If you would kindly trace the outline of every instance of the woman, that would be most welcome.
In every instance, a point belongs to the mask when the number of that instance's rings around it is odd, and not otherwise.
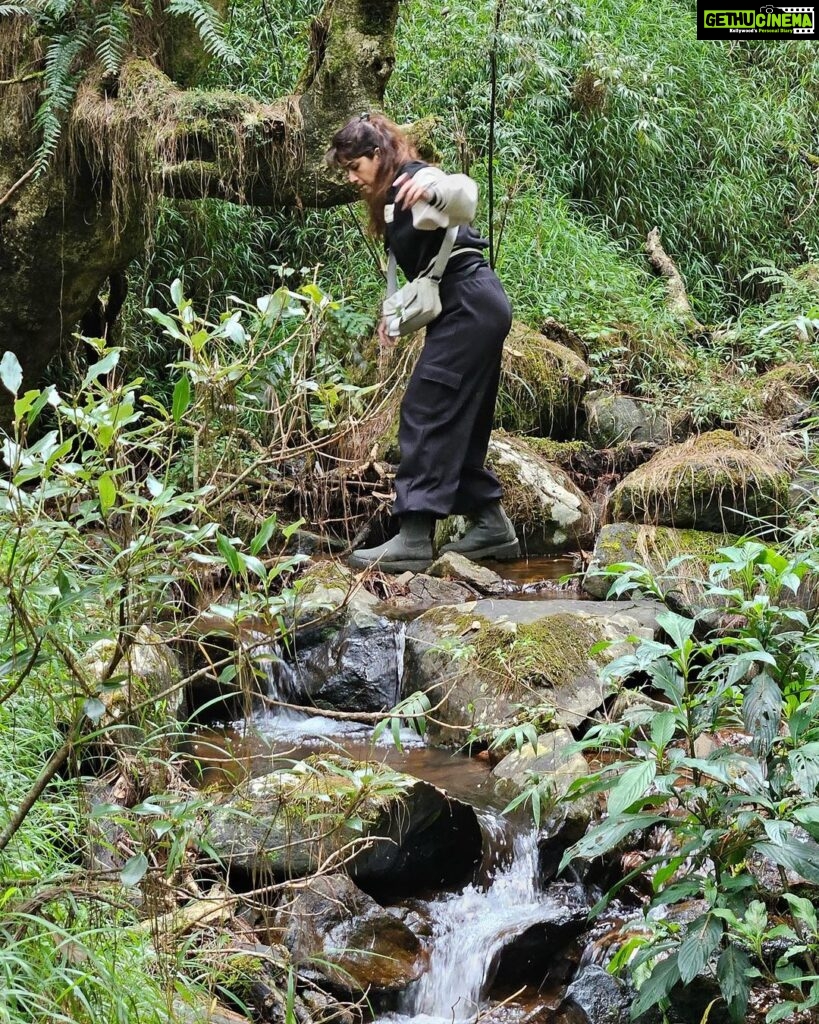
[[[402,399],[398,437],[401,457],[394,484],[396,497],[392,513],[400,518],[400,533],[379,547],[355,550],[349,564],[360,568],[376,565],[387,572],[423,571],[433,559],[432,536],[436,518],[456,514],[468,515],[475,521],[463,538],[442,548],[474,558],[514,558],[520,553],[515,531],[501,505],[502,485],[485,464],[499,381],[502,345],[511,325],[511,309],[504,290],[482,253],[488,244],[469,226],[477,205],[477,185],[464,174],[448,175],[418,159],[417,151],[397,126],[384,116],[373,112],[353,119],[334,136],[327,162],[343,168],[369,207],[371,232],[383,239],[409,281],[432,266],[449,226],[461,225],[440,285],[442,313],[427,326],[425,342]],[[388,344],[387,326],[382,318],[378,339]]]

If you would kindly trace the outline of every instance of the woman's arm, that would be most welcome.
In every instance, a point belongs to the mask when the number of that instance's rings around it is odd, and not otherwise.
[[[411,207],[414,227],[420,230],[434,230],[438,228],[469,223],[475,216],[478,194],[477,184],[465,174],[446,174],[437,167],[428,166],[420,168],[413,177],[402,174],[396,180],[395,185],[398,189],[395,200],[397,206]]]

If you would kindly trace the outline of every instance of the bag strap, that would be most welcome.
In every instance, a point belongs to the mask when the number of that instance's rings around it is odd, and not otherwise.
[[[447,229],[443,242],[432,266],[418,276],[429,276],[431,280],[439,284],[455,244],[459,228],[456,224]],[[393,252],[390,248],[389,253],[387,273],[387,297],[392,296],[397,290],[397,262]]]

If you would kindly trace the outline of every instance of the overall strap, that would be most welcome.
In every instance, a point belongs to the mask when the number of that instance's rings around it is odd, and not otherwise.
[[[440,281],[455,244],[459,228],[458,224],[454,225],[447,230],[440,249],[432,265],[417,276],[428,276],[436,283]],[[387,297],[393,295],[397,290],[397,262],[393,252],[390,248],[389,252],[387,272]]]

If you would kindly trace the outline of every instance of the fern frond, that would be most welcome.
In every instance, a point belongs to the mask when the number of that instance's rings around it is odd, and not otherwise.
[[[171,0],[167,8],[168,13],[177,17],[188,17],[194,22],[205,49],[210,54],[228,63],[234,63],[238,60],[235,52],[224,38],[221,19],[212,6],[205,0]]]
[[[53,40],[46,51],[44,74],[44,87],[40,95],[40,105],[35,116],[35,127],[42,133],[41,141],[35,157],[36,175],[42,174],[56,152],[61,138],[63,121],[75,97],[80,75],[75,69],[76,61],[89,44],[88,32],[78,31],[71,35],[60,35]]]
[[[32,15],[29,9],[22,5],[10,4],[0,4],[0,17]]]
[[[131,17],[128,9],[118,4],[114,4],[107,10],[98,15],[94,27],[94,35],[97,40],[96,45],[96,53],[106,72],[110,74],[116,74],[121,68],[123,55],[130,39]]]

